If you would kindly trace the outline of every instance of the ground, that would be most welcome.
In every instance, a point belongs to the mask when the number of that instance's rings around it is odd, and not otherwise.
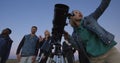
[[[15,59],[10,59],[6,62],[9,63],[17,63],[17,60]],[[77,60],[76,63],[79,63]]]

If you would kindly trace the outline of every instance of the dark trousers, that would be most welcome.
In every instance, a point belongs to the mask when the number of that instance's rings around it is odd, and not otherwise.
[[[0,58],[0,63],[6,63],[7,59],[3,58]]]
[[[46,62],[48,58],[49,57],[45,57],[44,59],[43,57],[39,63],[46,63]]]
[[[82,63],[90,63],[89,59],[88,58],[84,53],[82,55],[79,50],[79,62]]]

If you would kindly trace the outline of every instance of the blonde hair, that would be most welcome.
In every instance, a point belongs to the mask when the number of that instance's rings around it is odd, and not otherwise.
[[[44,34],[48,33],[50,37],[50,32],[47,30],[45,30]]]

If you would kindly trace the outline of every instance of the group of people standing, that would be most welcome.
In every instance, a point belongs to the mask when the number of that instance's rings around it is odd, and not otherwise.
[[[73,32],[72,36],[67,32],[65,30],[64,37],[65,41],[63,43],[62,48],[64,57],[66,57],[68,61],[68,63],[74,63],[73,58],[74,60],[74,53],[77,49],[78,52],[79,60],[80,63],[120,63],[120,53],[115,46],[117,43],[114,39],[114,35],[107,31],[102,27],[97,22],[99,18],[104,12],[108,6],[111,0],[102,0],[101,4],[99,6],[94,12],[89,15],[85,17],[83,17],[83,15],[80,11],[76,10],[75,10],[71,12],[69,17],[68,17],[70,25],[73,27]],[[34,63],[36,60],[36,56],[37,58],[39,48],[41,48],[43,44],[49,40],[51,36],[49,31],[45,31],[45,38],[37,37],[35,33],[36,33],[37,29],[36,25],[31,28],[31,33],[27,35],[24,36],[19,45],[16,52],[17,58],[19,63]],[[0,63],[5,63],[5,62],[7,59],[10,51],[11,45],[13,41],[10,39],[9,35],[11,34],[11,30],[9,28],[5,28],[0,35]],[[46,63],[49,53],[44,53],[44,55],[41,61],[41,63]],[[44,51],[40,50],[40,54],[41,53]],[[40,55],[41,57],[41,54]]]
[[[49,31],[47,29],[44,33],[45,37],[43,39],[40,35],[38,38],[36,34],[35,34],[37,31],[37,27],[36,26],[32,26],[31,31],[31,33],[27,35],[24,36],[21,41],[18,47],[16,52],[17,58],[19,63],[35,63],[36,62],[36,58],[38,54],[39,58],[43,52],[44,54],[44,55],[39,63],[46,63],[46,62],[48,58],[48,55],[49,57],[51,52],[52,55],[52,49],[50,49],[50,52],[44,52],[41,48],[44,44],[45,43],[47,43],[50,39],[51,41],[51,36]],[[63,43],[63,48],[64,56],[69,57],[67,58],[71,58],[72,57],[68,55],[71,55],[67,53],[70,53],[70,49],[72,52],[72,49],[68,46],[71,46],[67,44],[70,42],[67,42],[67,40]],[[74,56],[73,52],[72,54],[72,56],[73,54],[72,59]],[[40,53],[38,53],[39,51],[40,49]],[[64,38],[66,39],[68,38]],[[46,45],[45,47],[47,47]]]
[[[42,46],[50,40],[51,40],[51,33],[47,30],[45,30],[44,34],[44,38],[41,36],[38,37],[36,34],[37,30],[37,27],[36,26],[32,26],[31,31],[31,33],[26,35],[24,35],[24,36],[20,42],[16,51],[17,59],[18,62],[21,63],[35,63],[36,61],[37,56],[38,56],[40,57],[43,52],[44,54],[44,55],[39,63],[46,63],[47,60],[50,55],[51,52],[52,55],[52,49],[54,48],[50,49],[50,52],[45,52],[41,49]],[[7,28],[5,29],[4,29],[0,35],[0,63],[6,63],[7,60],[9,56],[10,51],[12,44],[13,41],[12,40],[9,36],[11,34],[12,30],[8,28]],[[66,39],[67,39],[65,35],[64,34],[65,41],[63,43],[63,47],[62,47],[64,55],[65,58],[65,56],[69,58],[68,60],[71,61],[70,59],[71,57],[69,55],[71,54],[68,54],[70,50],[72,51],[70,44],[71,45],[70,43],[68,46],[69,41],[68,43]],[[74,55],[72,52],[72,56],[73,58],[74,56]],[[47,47],[46,45],[45,47]]]

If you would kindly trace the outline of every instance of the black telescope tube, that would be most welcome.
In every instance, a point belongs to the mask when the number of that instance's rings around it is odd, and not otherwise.
[[[63,4],[55,4],[54,12],[53,25],[52,32],[52,36],[55,41],[59,41],[57,40],[61,41],[62,33],[63,35],[65,24],[66,26],[66,21],[68,13],[69,7],[67,5]]]

